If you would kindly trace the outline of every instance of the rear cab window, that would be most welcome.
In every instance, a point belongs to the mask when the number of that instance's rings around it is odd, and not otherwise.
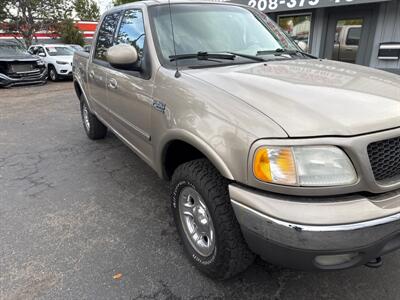
[[[350,28],[348,31],[347,39],[346,41],[346,45],[351,45],[358,46],[361,38],[361,27],[357,28]]]

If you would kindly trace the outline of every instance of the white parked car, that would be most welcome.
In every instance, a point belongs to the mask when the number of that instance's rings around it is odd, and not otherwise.
[[[53,81],[63,78],[72,78],[72,63],[74,51],[68,45],[58,44],[48,44],[44,45],[34,45],[29,48],[29,53],[40,56],[47,66],[49,78]]]

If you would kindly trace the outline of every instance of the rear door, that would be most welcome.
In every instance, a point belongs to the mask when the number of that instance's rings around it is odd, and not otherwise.
[[[91,104],[96,112],[107,122],[109,122],[109,115],[107,105],[108,105],[107,84],[107,73],[110,67],[106,59],[106,51],[112,46],[114,35],[119,23],[121,12],[119,11],[108,14],[104,17],[98,33],[95,48],[92,52],[92,58],[88,65],[88,83],[89,95],[91,102]]]
[[[139,58],[136,67],[140,67],[141,71],[135,71],[132,69],[123,69],[111,68],[108,76],[109,98],[109,105],[112,122],[112,127],[125,137],[145,160],[152,156],[152,149],[150,142],[152,96],[153,84],[150,74],[150,66],[146,43],[146,36],[143,17],[143,13],[141,9],[129,9],[124,12],[117,32],[114,41],[114,45],[119,44],[129,44],[136,48]]]

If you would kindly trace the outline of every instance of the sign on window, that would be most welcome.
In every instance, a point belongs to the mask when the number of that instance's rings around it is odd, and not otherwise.
[[[250,6],[256,8],[261,11],[268,12],[275,12],[295,10],[316,8],[325,7],[330,7],[346,5],[363,4],[368,3],[389,1],[391,0],[229,0],[227,1],[221,0],[225,2],[230,2],[249,5]]]

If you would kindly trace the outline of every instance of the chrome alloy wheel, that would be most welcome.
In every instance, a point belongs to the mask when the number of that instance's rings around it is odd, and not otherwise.
[[[181,192],[179,196],[179,212],[180,218],[185,234],[193,248],[202,256],[207,257],[213,253],[215,246],[215,230],[208,210],[200,194],[191,187],[185,187]]]
[[[90,125],[89,116],[89,112],[86,104],[83,104],[82,109],[82,115],[84,123],[84,125],[87,131],[90,131]]]

